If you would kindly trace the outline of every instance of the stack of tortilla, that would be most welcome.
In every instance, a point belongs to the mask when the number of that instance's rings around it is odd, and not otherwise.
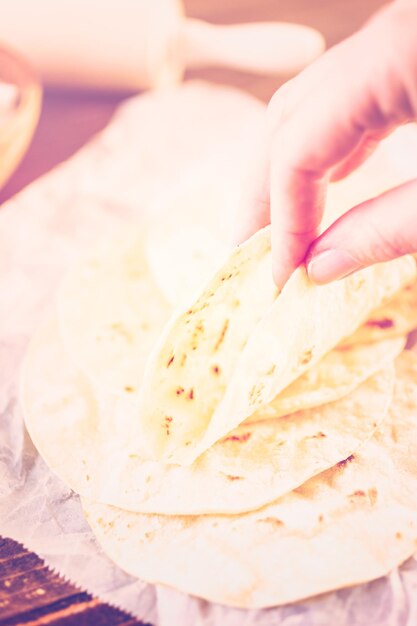
[[[162,583],[209,600],[241,608],[274,606],[382,576],[411,556],[417,547],[417,355],[405,349],[406,335],[417,326],[416,260],[406,257],[365,269],[331,285],[318,287],[310,283],[303,267],[296,270],[280,294],[272,281],[270,235],[268,227],[232,251],[194,228],[165,236],[157,226],[119,233],[83,258],[61,285],[56,308],[32,341],[22,370],[21,397],[27,428],[35,445],[52,470],[81,496],[85,514],[104,551],[126,571],[148,582]]]

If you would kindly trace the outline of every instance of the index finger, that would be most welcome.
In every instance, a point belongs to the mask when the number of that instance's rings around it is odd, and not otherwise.
[[[304,90],[303,98],[296,100],[283,123],[278,126],[273,138],[270,172],[270,190],[274,276],[278,286],[282,286],[296,266],[302,262],[310,244],[317,236],[323,212],[327,181],[330,171],[354,152],[369,131],[381,131],[403,122],[408,113],[401,101],[404,91],[392,63],[393,55],[385,54],[386,40],[383,36],[385,24],[382,28],[371,25],[333,50],[330,64],[324,57],[319,61],[308,91]],[[302,73],[297,79],[299,92],[302,79]],[[322,62],[323,71],[318,67]]]

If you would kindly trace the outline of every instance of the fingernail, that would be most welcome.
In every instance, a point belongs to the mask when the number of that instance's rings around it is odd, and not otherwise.
[[[353,257],[347,251],[336,249],[330,249],[317,254],[308,261],[307,268],[308,275],[313,282],[320,284],[324,284],[334,280],[337,280],[345,277],[361,267]]]

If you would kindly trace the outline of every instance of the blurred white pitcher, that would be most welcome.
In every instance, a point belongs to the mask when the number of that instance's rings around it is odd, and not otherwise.
[[[0,40],[9,43],[24,53],[38,69],[45,82],[63,86],[133,90],[165,86],[180,81],[186,67],[223,66],[265,74],[294,74],[318,56],[325,49],[322,35],[315,30],[305,26],[280,22],[269,22],[220,26],[185,18],[181,0],[17,0],[3,1],[1,5]]]

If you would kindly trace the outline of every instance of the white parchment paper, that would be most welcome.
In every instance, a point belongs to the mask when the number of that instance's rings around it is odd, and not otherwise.
[[[196,599],[170,589],[148,585],[124,573],[102,553],[84,520],[78,498],[48,470],[26,434],[17,400],[19,366],[30,336],[53,301],[55,289],[63,273],[82,251],[100,237],[108,234],[122,221],[150,218],[158,205],[158,197],[187,184],[214,183],[226,199],[243,187],[263,130],[263,105],[236,90],[215,87],[202,83],[189,83],[172,91],[138,97],[123,106],[105,131],[71,160],[32,185],[0,210],[0,534],[17,539],[40,554],[50,566],[66,577],[102,598],[131,612],[145,621],[160,626],[329,626],[411,626],[417,624],[417,560],[411,559],[389,577],[286,607],[261,611],[247,611],[231,609]]]

